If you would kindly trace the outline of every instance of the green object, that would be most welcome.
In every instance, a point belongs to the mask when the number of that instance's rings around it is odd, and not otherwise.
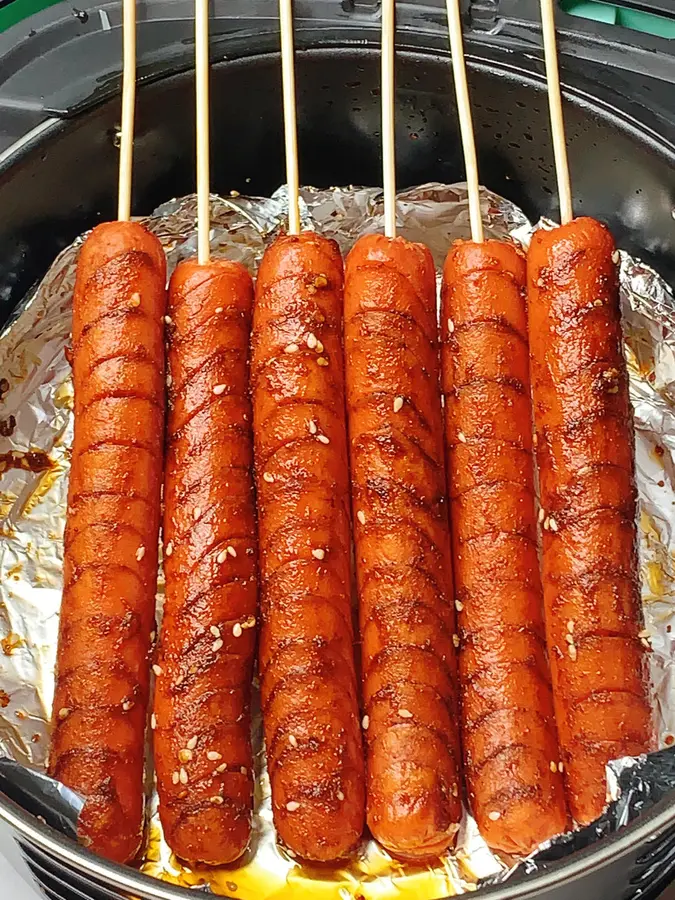
[[[675,39],[675,21],[664,16],[627,9],[618,4],[612,4],[590,0],[561,0],[561,7],[569,14],[609,24],[614,24],[643,33],[650,34],[669,39]]]
[[[4,31],[25,19],[55,4],[60,0],[13,0],[6,5],[0,5],[0,32]]]

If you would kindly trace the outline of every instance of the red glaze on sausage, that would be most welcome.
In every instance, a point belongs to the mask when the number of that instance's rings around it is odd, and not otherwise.
[[[490,240],[481,244],[457,240],[450,250],[444,267],[442,295],[443,376],[450,511],[460,641],[459,662],[462,690],[462,740],[469,801],[481,833],[491,848],[511,854],[528,854],[544,841],[565,830],[567,818],[547,655],[537,543],[526,305],[526,264],[524,254],[512,244]]]
[[[250,333],[254,288],[249,273],[238,263],[220,260],[202,266],[192,259],[179,264],[170,282],[168,312],[169,407],[164,495],[164,559],[166,589],[154,702],[154,747],[161,820],[167,843],[178,856],[192,862],[221,865],[233,862],[245,851],[250,837],[253,783],[250,712],[251,682],[256,640],[257,584],[256,522],[253,483],[252,415],[248,390]]]
[[[360,239],[347,257],[345,283],[345,342],[352,487],[362,648],[364,717],[368,779],[368,824],[374,836],[392,853],[409,858],[432,857],[451,846],[461,814],[458,727],[456,705],[457,682],[450,546],[447,513],[436,313],[435,271],[429,251],[422,245],[370,234]]]
[[[325,862],[343,857],[356,847],[364,825],[364,775],[354,660],[351,593],[349,489],[344,397],[343,353],[341,337],[343,270],[338,244],[309,232],[277,239],[266,252],[258,274],[253,331],[252,380],[260,552],[262,624],[259,658],[263,715],[275,824],[280,838],[297,856]]]
[[[73,366],[75,424],[64,548],[64,583],[59,639],[50,774],[86,798],[79,822],[79,837],[93,852],[122,863],[133,858],[141,845],[144,808],[143,776],[149,676],[150,635],[154,627],[164,419],[164,329],[166,266],[160,241],[138,223],[118,222],[100,225],[89,235],[80,252],[73,302]]]
[[[613,758],[642,754],[651,747],[652,727],[643,647],[639,635],[642,625],[636,546],[633,428],[626,367],[621,345],[621,328],[614,243],[606,227],[589,218],[580,218],[565,226],[535,233],[528,256],[529,324],[534,411],[543,519],[543,581],[555,705],[570,809],[577,823],[588,824],[601,814],[606,804],[605,764]]]

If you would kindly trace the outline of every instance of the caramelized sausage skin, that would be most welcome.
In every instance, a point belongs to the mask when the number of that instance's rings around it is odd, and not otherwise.
[[[343,349],[341,340],[343,267],[337,244],[308,231],[297,236],[281,236],[267,249],[258,274],[254,315],[252,373],[256,478],[258,496],[262,626],[259,656],[263,715],[275,824],[280,838],[296,854],[309,860],[328,861],[344,857],[358,844],[364,825],[365,788],[354,657],[351,594],[349,487],[344,399]]]
[[[535,233],[528,256],[529,326],[533,396],[543,521],[543,581],[555,705],[570,810],[577,823],[588,824],[601,814],[606,804],[605,763],[617,757],[638,755],[651,748],[652,728],[647,689],[646,659],[640,636],[642,625],[636,545],[633,427],[626,366],[623,353],[614,241],[606,228],[591,218],[580,218],[554,230]]]
[[[50,774],[86,798],[79,822],[79,840],[93,851],[118,863],[134,858],[141,844],[144,812],[144,741],[148,700],[150,635],[154,627],[164,416],[164,329],[166,266],[164,252],[157,238],[138,223],[119,222],[102,224],[92,231],[80,251],[73,302],[72,352],[75,424],[64,548],[64,582],[58,650]]]
[[[168,308],[169,407],[167,429],[167,456],[164,486],[164,558],[166,593],[159,651],[154,704],[154,747],[161,820],[167,843],[178,856],[191,862],[221,865],[233,862],[245,851],[250,837],[253,785],[250,708],[252,674],[256,640],[257,566],[251,407],[248,390],[250,333],[254,283],[241,264],[217,259],[203,266],[192,260],[179,263],[170,282]]]
[[[349,433],[363,673],[364,728],[367,747],[368,825],[375,838],[395,855],[420,859],[440,854],[452,844],[461,813],[456,685],[455,629],[439,383],[439,353],[436,318],[435,274],[430,252],[422,245],[370,234],[360,239],[347,257],[345,291],[345,339]]]
[[[565,830],[566,812],[547,655],[537,544],[526,306],[526,264],[524,254],[512,244],[490,240],[480,244],[459,240],[450,248],[444,267],[442,293],[442,362],[451,528],[459,628],[463,755],[470,805],[484,839],[493,849],[513,854],[527,854],[545,840]]]

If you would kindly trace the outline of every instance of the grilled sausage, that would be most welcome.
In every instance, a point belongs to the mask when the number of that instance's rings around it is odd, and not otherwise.
[[[429,251],[421,245],[370,234],[360,239],[347,257],[345,280],[345,341],[349,435],[363,667],[364,726],[367,746],[368,824],[375,838],[394,854],[414,859],[442,853],[453,841],[461,813],[459,794],[459,749],[456,710],[456,640],[445,480],[434,269]]]
[[[82,843],[104,856],[124,863],[135,856],[142,839],[144,746],[148,693],[150,636],[154,625],[164,417],[164,329],[166,263],[160,242],[139,224],[117,222],[96,227],[81,249],[73,301],[73,364],[75,426],[64,549],[64,584],[59,639],[50,773],[83,796],[86,802],[78,825]]]
[[[556,713],[570,809],[577,822],[585,825],[600,816],[606,803],[605,763],[617,757],[638,755],[651,747],[651,717],[647,693],[637,568],[632,414],[628,393],[627,373],[621,346],[621,330],[614,243],[606,228],[590,218],[581,218],[554,230],[536,232],[528,256],[529,326],[537,449],[543,516],[543,581]]]
[[[353,647],[351,595],[349,493],[341,332],[343,267],[336,243],[305,232],[298,236],[282,236],[268,249],[262,261],[256,287],[252,367],[255,451],[259,520],[262,629],[259,655],[263,715],[275,824],[281,838],[298,856],[315,860],[336,860],[352,850],[362,834],[364,814],[364,777]]]
[[[470,805],[487,845],[507,853],[529,853],[543,841],[565,830],[566,812],[545,639],[542,594],[537,546],[526,307],[526,264],[524,254],[513,245],[493,240],[480,244],[457,240],[446,258],[442,288],[443,384],[453,557],[459,626],[462,744]]]
[[[234,861],[243,853],[249,841],[253,780],[250,734],[250,693],[256,631],[257,572],[251,408],[248,394],[249,342],[254,287],[248,273],[240,264],[221,260],[201,266],[192,260],[180,263],[170,282],[168,309],[169,408],[165,483],[164,548],[166,595],[158,661],[154,707],[154,746],[161,819],[167,843],[180,858],[218,866]]]

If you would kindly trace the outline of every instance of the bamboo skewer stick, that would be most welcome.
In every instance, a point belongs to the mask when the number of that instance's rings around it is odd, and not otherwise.
[[[209,98],[209,0],[195,0],[195,60],[196,82],[196,143],[198,257],[199,265],[207,265],[210,258],[210,151],[209,129],[210,123]]]
[[[550,115],[555,162],[558,186],[561,224],[565,224],[573,220],[573,208],[570,176],[563,116],[555,26],[555,20],[553,0],[541,0],[541,14]]]
[[[123,0],[123,62],[122,85],[122,101],[118,195],[118,221],[126,221],[130,219],[131,209],[135,103],[136,85],[136,0]]]
[[[286,177],[288,189],[288,233],[297,235],[301,229],[299,202],[299,169],[298,158],[296,92],[295,85],[293,16],[292,0],[280,0],[280,19],[283,99],[286,169]]]
[[[448,24],[455,89],[465,164],[468,195],[471,233],[472,242],[482,243],[484,239],[480,200],[480,191],[474,131],[469,95],[464,50],[459,0],[446,0]]]
[[[383,0],[382,5],[381,70],[382,138],[384,205],[384,234],[393,239],[396,235],[396,170],[395,145],[395,0]]]

